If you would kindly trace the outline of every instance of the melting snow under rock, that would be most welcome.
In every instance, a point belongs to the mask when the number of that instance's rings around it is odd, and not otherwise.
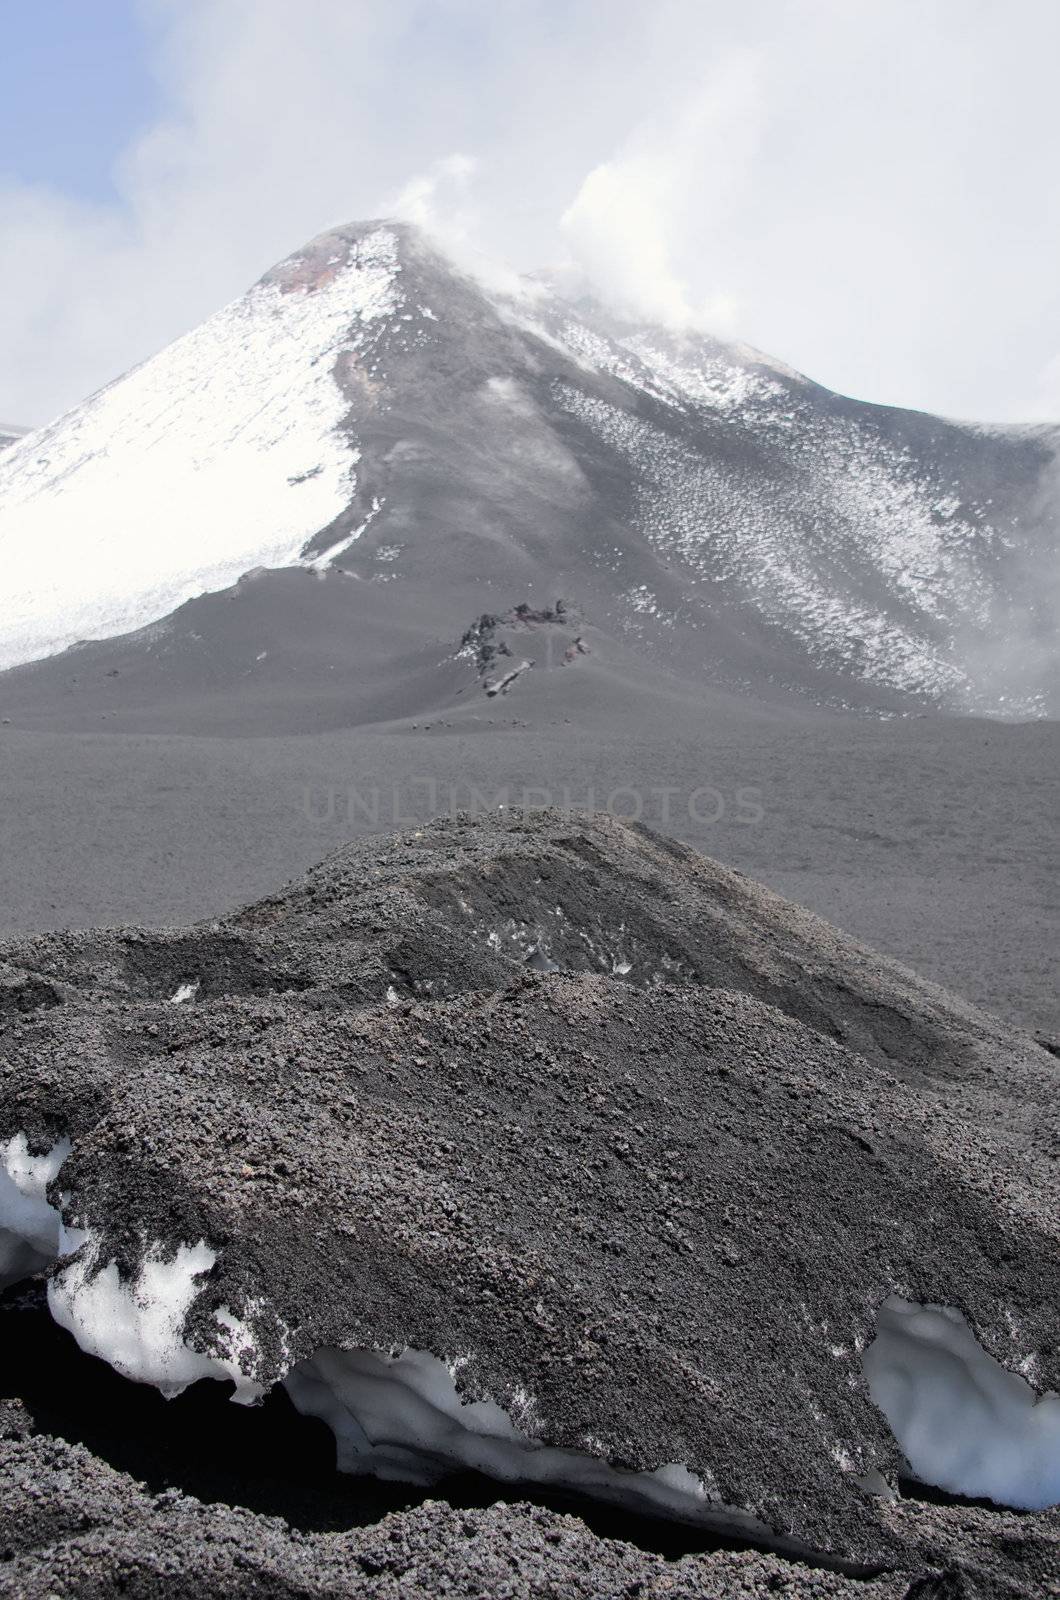
[[[916,1477],[946,1490],[1028,1510],[1042,1510],[1060,1501],[1060,1395],[1051,1392],[1039,1397],[1025,1379],[1003,1367],[981,1347],[964,1317],[952,1308],[919,1305],[891,1295],[880,1307],[876,1338],[864,1353],[864,1366],[872,1398],[885,1416]]]
[[[185,1342],[183,1331],[188,1312],[202,1285],[196,1280],[213,1267],[217,1256],[203,1240],[193,1246],[181,1245],[172,1259],[164,1259],[160,1252],[148,1250],[135,1283],[121,1278],[116,1260],[97,1267],[98,1247],[90,1234],[63,1232],[61,1255],[81,1247],[80,1256],[48,1283],[48,1305],[55,1321],[71,1332],[82,1349],[109,1362],[124,1377],[154,1385],[170,1399],[201,1378],[231,1379],[237,1385],[232,1399],[247,1405],[260,1397],[264,1389],[242,1371],[238,1357],[254,1343],[248,1329],[224,1306],[217,1312],[218,1352],[212,1355],[197,1351]]]
[[[429,1485],[448,1473],[473,1469],[500,1480],[571,1489],[631,1508],[759,1538],[768,1531],[753,1518],[716,1500],[686,1467],[676,1462],[643,1472],[623,1471],[588,1453],[541,1445],[493,1401],[461,1402],[450,1367],[426,1351],[323,1350],[294,1367],[283,1380],[298,1410],[326,1421],[336,1437],[338,1470]],[[242,1369],[254,1336],[225,1306],[216,1313],[216,1352],[194,1350],[183,1337],[189,1311],[217,1257],[205,1242],[181,1245],[169,1260],[158,1249],[147,1250],[134,1283],[122,1278],[115,1260],[99,1265],[99,1245],[91,1233],[65,1229],[46,1192],[71,1151],[68,1138],[34,1157],[22,1132],[0,1149],[0,1290],[78,1251],[78,1255],[47,1287],[50,1312],[84,1350],[109,1362],[121,1374],[173,1397],[201,1378],[232,1379],[240,1404],[259,1399],[264,1388]],[[927,1484],[1036,1511],[1060,1502],[1060,1394],[1037,1395],[1026,1379],[1006,1369],[980,1346],[963,1315],[949,1307],[919,1305],[892,1294],[879,1310],[876,1337],[864,1353],[864,1367],[872,1398],[886,1417],[913,1473]]]
[[[70,1140],[62,1139],[48,1152],[39,1156],[30,1155],[26,1133],[18,1133],[0,1148],[0,1290],[35,1273],[55,1260],[59,1252],[60,1214],[47,1202],[47,1190],[70,1152]]]
[[[4,948],[5,971],[63,993],[63,1004],[8,1008],[0,1066],[8,1222],[24,1160],[47,1128],[70,1134],[74,1154],[34,1195],[92,1233],[50,1270],[52,1311],[86,1349],[168,1394],[201,1377],[279,1384],[333,1425],[343,1466],[423,1478],[472,1465],[507,1480],[514,1498],[547,1483],[733,1535],[896,1576],[940,1564],[974,1566],[1015,1530],[1035,1583],[1051,1556],[1033,1525],[985,1513],[908,1515],[880,1500],[878,1470],[900,1454],[884,1412],[920,1476],[1037,1505],[1052,1495],[1055,1406],[988,1362],[958,1317],[888,1302],[867,1364],[879,1410],[859,1366],[868,1312],[895,1287],[928,1282],[925,1298],[962,1307],[976,1330],[1012,1319],[997,1354],[1042,1391],[1057,1381],[1056,1060],[1033,1043],[684,847],[611,819],[498,813],[348,846],[301,883],[232,918],[129,952],[125,933],[41,936]],[[563,972],[536,976],[521,960],[540,944]],[[198,974],[207,1005],[164,1003]],[[769,1526],[757,1536],[733,1506]],[[223,1406],[230,1381],[203,1395]]]
[[[588,1453],[541,1445],[518,1427],[504,1409],[492,1401],[461,1402],[449,1366],[429,1353],[408,1349],[394,1356],[367,1350],[327,1350],[291,1369],[284,1382],[297,1409],[326,1421],[336,1437],[337,1465],[341,1471],[430,1485],[448,1473],[473,1470],[499,1480],[569,1489],[637,1511],[664,1515],[752,1538],[769,1537],[769,1532],[757,1519],[710,1496],[702,1482],[683,1465],[672,1462],[650,1471],[623,1471]]]

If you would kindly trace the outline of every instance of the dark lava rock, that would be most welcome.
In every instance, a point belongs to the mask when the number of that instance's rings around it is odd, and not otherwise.
[[[63,998],[0,1018],[0,1141],[24,1130],[36,1152],[67,1136],[73,1147],[51,1192],[68,1226],[91,1230],[92,1275],[112,1261],[122,1282],[202,1241],[212,1255],[181,1333],[204,1356],[220,1351],[218,1314],[240,1322],[239,1367],[266,1388],[324,1347],[425,1350],[451,1363],[464,1401],[491,1399],[520,1418],[536,1439],[640,1471],[683,1462],[777,1554],[713,1552],[668,1565],[544,1511],[497,1505],[471,1514],[425,1504],[328,1543],[249,1511],[150,1496],[83,1450],[9,1425],[3,1446],[5,1486],[35,1484],[35,1507],[10,1521],[13,1593],[112,1593],[187,1593],[638,1594],[1047,1594],[1057,1575],[1058,1517],[887,1499],[857,1485],[874,1468],[894,1482],[903,1462],[884,1419],[869,1398],[859,1359],[887,1295],[957,1307],[995,1357],[1013,1368],[1031,1358],[1041,1387],[1060,1387],[1057,1061],[1040,1047],[747,880],[637,826],[543,814],[456,820],[339,851],[297,885],[222,922],[170,933],[117,931],[41,937],[0,947],[4,970]],[[802,1552],[839,1570],[823,1574],[781,1559]]]

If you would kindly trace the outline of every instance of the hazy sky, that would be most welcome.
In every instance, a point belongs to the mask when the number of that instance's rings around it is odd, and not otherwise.
[[[610,297],[644,313],[746,339],[833,387],[864,398],[992,420],[1060,419],[1060,138],[1055,87],[1060,51],[1059,0],[92,0],[0,0],[0,419],[37,424],[143,358],[242,290],[277,259],[329,224],[400,208],[525,269],[574,259]]]

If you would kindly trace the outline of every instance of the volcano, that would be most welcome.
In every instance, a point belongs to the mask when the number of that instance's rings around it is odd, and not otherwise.
[[[80,687],[64,716],[91,720],[108,673],[124,679],[114,709],[127,720],[193,731],[208,708],[215,727],[243,725],[248,700],[261,733],[301,724],[354,726],[442,709],[475,690],[473,664],[460,660],[460,641],[479,615],[576,607],[588,672],[638,690],[664,678],[690,691],[890,712],[931,709],[1022,716],[1056,712],[1056,645],[1050,630],[1059,430],[980,427],[844,399],[752,349],[685,331],[631,323],[541,277],[487,286],[406,223],[368,222],[321,234],[201,326],[52,425],[12,443],[0,460],[0,552],[6,577],[0,667],[35,665],[0,685],[15,720],[42,718],[75,673]],[[539,675],[572,660],[561,649],[528,654]]]
[[[12,932],[105,922],[184,923],[256,898],[354,835],[504,803],[636,816],[732,863],[984,1006],[1055,1031],[1058,1019],[1048,959],[1053,922],[1048,843],[1056,752],[1056,429],[980,427],[844,399],[758,352],[688,331],[635,325],[550,277],[483,276],[404,223],[366,222],[321,234],[211,319],[50,426],[16,440],[0,453],[0,803],[5,819],[0,928]]]

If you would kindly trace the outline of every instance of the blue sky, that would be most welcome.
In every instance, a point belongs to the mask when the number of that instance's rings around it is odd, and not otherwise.
[[[623,308],[746,341],[836,389],[865,399],[992,421],[1060,420],[1060,143],[1054,109],[1060,26],[1057,0],[651,0],[0,0],[0,418],[40,424],[208,316],[312,235],[338,222],[400,210],[523,271],[571,263]]]
[[[159,89],[151,67],[151,40],[144,15],[132,0],[0,0],[0,180],[48,184],[83,200],[104,201],[115,198],[112,171],[117,156],[158,111]]]

